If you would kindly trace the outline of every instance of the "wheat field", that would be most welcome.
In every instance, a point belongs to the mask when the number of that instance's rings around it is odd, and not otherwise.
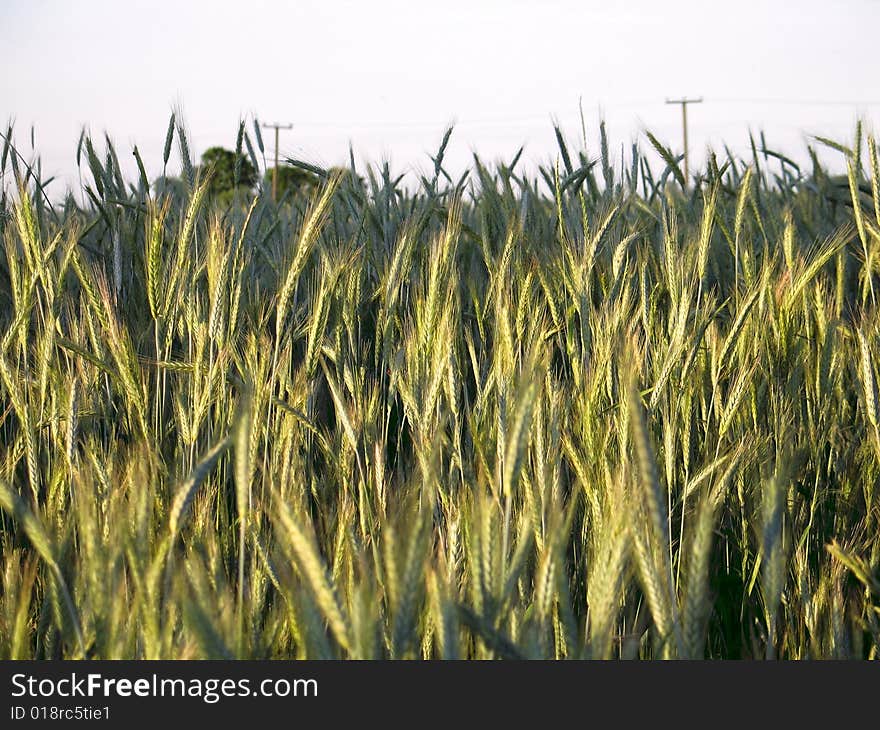
[[[83,190],[51,204],[38,173],[3,136],[0,275],[0,658],[781,658],[879,658],[880,649],[880,409],[877,380],[880,246],[880,165],[874,139],[857,126],[853,142],[814,139],[846,164],[847,176],[828,173],[811,145],[809,170],[753,139],[748,159],[713,155],[693,180],[684,180],[678,158],[651,135],[613,161],[602,124],[593,152],[559,139],[557,161],[528,174],[518,159],[489,165],[475,157],[467,176],[453,180],[443,167],[449,132],[416,190],[383,166],[329,171],[306,165],[321,185],[273,201],[267,190],[243,191],[221,207],[207,193],[211,173],[195,167],[183,128],[171,117],[163,164],[180,167],[182,185],[172,190],[149,184],[137,147],[138,180],[126,180],[110,140],[102,154],[85,134],[76,149]],[[256,164],[264,146],[258,128],[240,126],[236,146]]]

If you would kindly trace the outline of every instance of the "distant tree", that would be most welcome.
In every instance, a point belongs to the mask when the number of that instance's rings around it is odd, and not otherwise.
[[[290,191],[310,196],[323,182],[322,177],[305,169],[291,165],[280,165],[278,180],[278,198],[281,199]],[[347,167],[339,167],[333,166],[326,171],[329,176],[340,175],[343,180],[352,175],[351,170]],[[272,186],[272,177],[274,168],[268,168],[264,177],[263,183],[265,191],[270,191]],[[355,176],[355,183],[363,185],[364,181],[361,177]]]
[[[172,176],[158,176],[153,183],[153,189],[157,195],[168,195],[172,198],[181,201],[186,198],[186,186],[182,179]]]
[[[332,166],[328,171],[330,175],[340,175],[342,182],[349,182],[356,185],[364,185],[364,178],[353,173],[350,167],[342,166],[344,167],[336,166]]]
[[[316,175],[300,168],[289,165],[278,165],[278,195],[279,201],[288,191],[303,192],[307,194],[320,185],[320,178]],[[264,177],[264,189],[271,192],[274,168],[268,168]]]
[[[201,167],[203,171],[212,170],[213,172],[208,191],[209,196],[225,198],[230,197],[235,191],[236,153],[221,147],[216,146],[208,149],[203,153],[201,160]],[[257,181],[257,172],[248,158],[240,154],[238,158],[238,189],[251,190]]]

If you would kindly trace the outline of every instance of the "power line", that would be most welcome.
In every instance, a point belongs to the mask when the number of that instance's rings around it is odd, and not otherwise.
[[[707,100],[716,103],[759,104],[803,106],[880,106],[880,100],[835,100],[768,98],[711,98]]]
[[[435,129],[449,125],[460,127],[521,125],[547,122],[555,117],[566,118],[575,116],[575,112],[559,115],[532,115],[520,117],[504,117],[449,120],[441,122],[433,122],[420,120],[404,121],[374,121],[343,123],[336,121],[325,121],[317,120],[298,122],[296,128],[308,130],[317,128],[324,129],[356,130],[371,129]],[[706,97],[703,101],[721,104],[757,104],[803,106],[880,106],[880,100],[852,100],[769,98]],[[595,105],[603,110],[647,106],[656,106],[664,102],[652,97],[652,99],[632,100],[610,103],[601,102]]]

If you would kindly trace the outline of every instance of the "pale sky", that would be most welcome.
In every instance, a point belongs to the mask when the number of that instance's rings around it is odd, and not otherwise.
[[[165,130],[172,106],[183,110],[196,156],[213,144],[233,148],[239,117],[294,123],[294,129],[281,135],[281,154],[325,165],[347,162],[350,141],[358,160],[389,161],[396,172],[427,169],[447,123],[458,121],[447,156],[450,171],[462,170],[475,149],[485,160],[510,159],[524,143],[526,162],[554,160],[556,149],[550,118],[557,118],[574,144],[581,136],[577,102],[582,98],[590,156],[598,154],[598,121],[605,117],[617,158],[621,143],[649,146],[640,130],[647,128],[679,153],[682,145],[680,107],[663,104],[666,97],[703,96],[705,101],[689,110],[692,168],[708,145],[726,141],[736,152],[746,153],[749,129],[765,129],[768,145],[803,161],[805,132],[849,141],[858,115],[870,125],[880,117],[880,87],[876,49],[880,4],[877,0],[695,2],[688,0],[602,2],[565,0],[317,1],[129,0],[0,0],[0,124],[14,118],[19,149],[30,156],[30,126],[47,173],[74,183],[76,141],[84,124],[100,142],[106,130],[116,143],[119,157],[133,175],[132,144],[137,143],[151,175],[159,174]],[[266,131],[267,154],[271,154],[272,136]]]

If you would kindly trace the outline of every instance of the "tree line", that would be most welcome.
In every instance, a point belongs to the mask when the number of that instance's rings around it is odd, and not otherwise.
[[[259,183],[267,188],[271,187],[274,168],[268,167],[262,176],[247,156],[219,146],[212,146],[201,155],[201,163],[197,171],[200,175],[211,174],[207,192],[208,197],[221,204],[230,203],[237,193],[251,192]],[[278,167],[278,200],[283,199],[286,195],[301,191],[306,192],[318,186],[320,181],[316,175],[306,170],[282,163]],[[157,191],[179,192],[184,195],[184,183],[180,178],[169,176],[161,176],[156,181]]]

